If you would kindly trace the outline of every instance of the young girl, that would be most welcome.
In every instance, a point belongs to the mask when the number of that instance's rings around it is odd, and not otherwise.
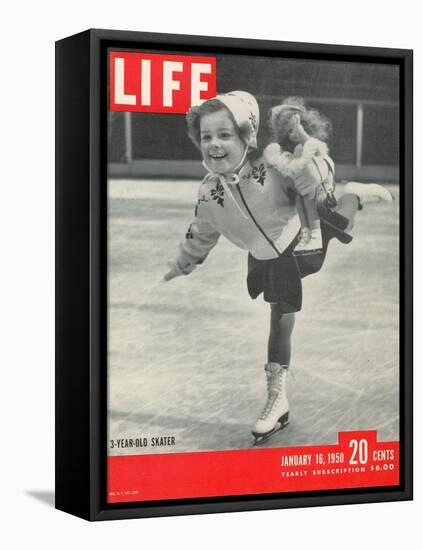
[[[316,110],[306,109],[303,98],[289,97],[280,105],[273,107],[271,111],[270,123],[276,143],[269,145],[266,150],[266,160],[278,170],[284,176],[295,180],[302,171],[305,165],[314,158],[321,157],[329,160],[328,153],[328,148],[325,142],[331,132],[331,123]],[[333,178],[328,177],[323,188],[315,190],[304,196],[297,195],[296,204],[301,223],[301,229],[297,246],[294,249],[294,255],[301,255],[322,253],[322,237],[320,219],[317,208],[317,201],[325,202],[332,208],[336,206],[336,200],[334,194]],[[329,164],[329,168],[333,177],[333,164]]]
[[[168,281],[180,275],[187,275],[203,262],[222,234],[238,247],[249,251],[247,286],[252,299],[263,293],[265,301],[270,303],[270,332],[268,342],[268,362],[265,367],[268,389],[267,402],[252,431],[258,443],[288,423],[289,406],[286,394],[286,378],[291,355],[291,336],[295,319],[295,312],[300,311],[302,303],[302,291],[301,278],[320,269],[324,259],[329,239],[337,234],[322,227],[322,253],[318,256],[293,257],[292,253],[297,241],[300,223],[292,198],[292,189],[303,197],[315,192],[330,176],[329,164],[333,161],[319,156],[304,165],[294,180],[284,176],[262,156],[257,155],[257,135],[259,124],[259,110],[255,98],[247,92],[236,91],[220,95],[190,109],[187,118],[189,136],[201,152],[204,166],[208,172],[200,185],[194,219],[180,245],[179,256],[170,264],[170,270],[163,278]],[[337,207],[350,227],[359,206],[358,194],[362,201],[367,201],[365,187],[357,183],[354,191],[341,197]],[[375,186],[372,197],[381,198],[379,186]]]

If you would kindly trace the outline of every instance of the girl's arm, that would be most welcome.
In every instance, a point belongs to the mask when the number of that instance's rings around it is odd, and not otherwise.
[[[220,236],[219,232],[215,231],[211,225],[197,214],[194,220],[190,225],[184,239],[179,245],[180,253],[177,258],[169,263],[170,271],[164,276],[164,280],[168,281],[180,275],[189,275],[196,267],[196,266],[203,263],[211,250],[216,244]]]

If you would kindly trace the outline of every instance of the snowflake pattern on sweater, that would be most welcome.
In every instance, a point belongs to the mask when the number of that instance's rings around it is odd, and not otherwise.
[[[252,179],[257,181],[259,184],[263,186],[265,182],[266,176],[266,169],[264,163],[262,163],[258,166],[253,166],[251,171],[247,174],[242,177],[243,180],[248,180]]]
[[[212,197],[212,199],[217,201],[217,204],[221,206],[222,207],[224,207],[224,203],[225,193],[224,189],[221,183],[217,182],[216,188],[211,190],[210,193]]]

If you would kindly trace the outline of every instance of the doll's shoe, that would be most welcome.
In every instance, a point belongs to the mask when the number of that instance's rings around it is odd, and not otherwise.
[[[302,255],[303,252],[305,247],[309,241],[311,237],[311,230],[308,228],[302,228],[298,237],[298,242],[293,251],[294,256],[298,255]]]
[[[348,182],[345,186],[344,193],[351,193],[356,195],[359,199],[361,204],[384,202],[390,203],[393,201],[393,197],[391,193],[386,189],[382,186],[378,184],[365,184],[357,182]]]
[[[311,231],[311,235],[310,239],[303,249],[303,255],[318,254],[322,253],[323,246],[322,239],[322,234],[320,229],[316,229]]]
[[[321,229],[315,229],[310,232],[310,237],[307,242],[300,247],[302,241],[299,242],[293,253],[295,257],[296,256],[302,256],[314,254],[318,254],[322,253],[323,247]]]

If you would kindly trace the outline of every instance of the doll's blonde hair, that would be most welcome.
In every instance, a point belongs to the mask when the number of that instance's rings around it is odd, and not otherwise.
[[[308,109],[303,98],[295,96],[285,98],[281,104],[273,107],[270,111],[269,123],[273,136],[273,140],[277,142],[283,149],[293,151],[295,145],[289,139],[288,132],[290,127],[289,122],[294,114],[298,114],[302,125],[307,134],[326,143],[332,132],[332,125],[327,117],[315,109]]]

